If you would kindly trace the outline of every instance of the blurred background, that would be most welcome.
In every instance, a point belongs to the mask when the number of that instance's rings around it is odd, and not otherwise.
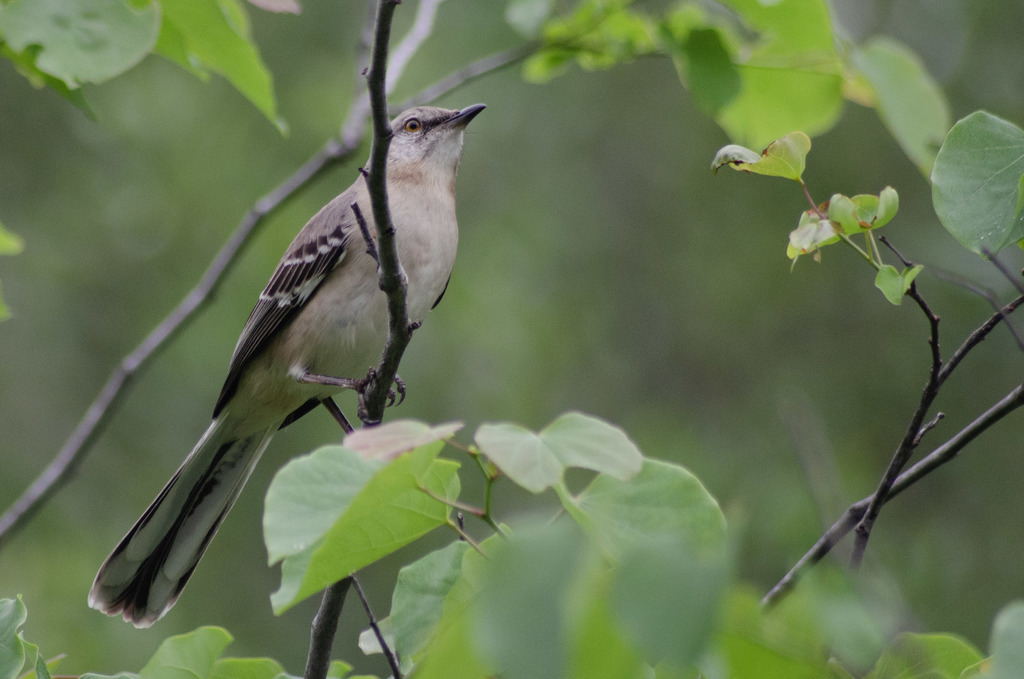
[[[872,285],[873,272],[849,251],[829,247],[819,265],[806,258],[790,271],[785,242],[806,202],[795,183],[708,169],[715,151],[730,140],[692,102],[668,59],[646,59],[602,72],[570,71],[547,86],[526,84],[517,66],[476,81],[437,103],[454,108],[483,101],[489,108],[469,127],[457,191],[462,243],[447,297],[417,334],[401,368],[410,396],[387,416],[466,422],[465,441],[481,421],[511,420],[537,429],[571,408],[620,424],[649,456],[678,461],[695,472],[724,506],[740,546],[740,574],[762,592],[775,583],[847,505],[872,492],[918,400],[928,364],[927,323],[915,305],[891,306]],[[27,244],[22,255],[0,259],[3,296],[15,315],[0,328],[0,507],[6,508],[54,456],[114,367],[188,291],[247,210],[336,133],[350,102],[363,3],[307,1],[300,17],[252,12],[253,28],[292,134],[284,138],[233,89],[217,77],[205,84],[158,57],[86,93],[99,118],[95,123],[50,91],[34,91],[7,61],[0,61],[0,220]],[[309,216],[353,180],[368,151],[355,161],[328,173],[262,227],[214,301],[142,374],[72,481],[0,553],[0,597],[23,594],[30,613],[25,635],[49,655],[68,653],[60,673],[137,671],[163,637],[205,624],[225,625],[236,637],[230,655],[270,655],[301,674],[315,599],[275,619],[268,602],[279,575],[267,566],[261,531],[262,495],[285,459],[338,439],[337,426],[319,411],[278,435],[176,608],[150,632],[88,610],[85,598],[99,564],[169,477],[206,427],[239,331],[283,249]],[[1018,413],[987,433],[955,461],[887,506],[872,537],[869,558],[887,577],[907,626],[958,632],[984,648],[993,612],[1024,592],[1022,417]],[[961,248],[935,220],[927,184],[871,111],[849,103],[834,130],[815,139],[805,176],[816,199],[897,187],[902,209],[884,232],[906,256],[927,266],[918,284],[941,320],[946,354],[991,313],[989,302],[950,280],[966,279],[1008,300],[1012,288],[995,270]],[[896,37],[915,49],[951,100],[955,120],[979,108],[1024,124],[1024,5],[1014,0],[865,0],[835,3],[836,18],[854,41],[879,33]],[[473,59],[520,43],[503,18],[503,3],[450,0],[442,6],[434,34],[412,63],[391,101],[397,102]],[[936,406],[948,416],[925,440],[926,453],[1019,383],[1024,359],[1007,331],[999,329],[962,365]],[[364,572],[362,583],[382,616],[400,564],[451,538],[439,533]],[[353,599],[343,617],[336,654],[372,672],[385,670],[353,647],[366,620]],[[501,485],[497,490],[499,519],[554,503]],[[473,469],[462,472],[468,502],[480,499]],[[404,5],[397,14],[396,37],[414,14]],[[1004,261],[1019,271],[1021,254],[1011,247]]]

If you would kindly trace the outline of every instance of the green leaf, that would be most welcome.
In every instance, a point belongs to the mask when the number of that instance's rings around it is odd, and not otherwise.
[[[958,679],[963,671],[983,660],[981,653],[964,639],[950,634],[921,634],[903,633],[895,639],[891,645],[885,649],[876,664],[873,679]]]
[[[757,596],[746,588],[734,588],[725,598],[715,642],[715,650],[728,669],[730,677],[756,677],[760,679],[820,679],[828,675],[823,662],[827,655],[819,626],[803,605],[799,607],[796,616],[789,614],[794,607],[790,605],[788,610],[773,609],[769,612],[760,606]]]
[[[21,629],[27,618],[27,610],[20,597],[16,599],[0,599],[0,679],[17,679],[25,662],[25,643],[21,634]]]
[[[59,80],[73,90],[84,83],[98,83],[106,81],[136,65],[151,51],[156,41],[160,24],[160,6],[153,2],[127,4],[122,0],[14,0],[0,6],[0,34],[15,52],[23,53],[32,47],[35,68]]]
[[[407,544],[447,521],[450,507],[423,492],[452,501],[458,496],[459,486],[456,462],[435,459],[444,443],[434,442],[405,454],[387,464],[362,460],[355,452],[339,447],[321,449],[312,455],[293,460],[278,473],[268,491],[264,518],[265,536],[272,563],[284,557],[281,588],[270,597],[276,613],[280,613],[295,603]],[[342,485],[333,495],[329,487],[333,482]],[[288,526],[293,526],[293,540],[288,542]]]
[[[181,65],[187,54],[187,62],[195,69],[210,70],[223,76],[282,132],[286,132],[286,124],[278,117],[271,75],[261,59],[255,45],[248,34],[248,23],[244,8],[237,0],[161,0],[167,34],[155,45],[159,53]]]
[[[711,638],[724,586],[728,578],[728,569],[723,550],[694,549],[683,534],[673,534],[665,532],[654,539],[649,538],[632,544],[616,570],[611,595],[611,606],[614,616],[634,646],[643,650],[647,660],[653,664],[664,662],[678,669],[684,669],[699,659]]]
[[[915,53],[891,38],[879,37],[871,40],[864,47],[853,51],[852,62],[866,80],[875,98],[875,104],[884,123],[904,151],[926,177],[930,176],[937,152],[951,124],[950,108],[940,88],[931,77]]]
[[[905,268],[901,271],[890,265],[881,265],[876,275],[875,285],[884,295],[889,302],[895,305],[900,305],[904,296],[909,289],[913,281],[924,267],[920,265]]]
[[[609,599],[611,584],[610,572],[605,577],[591,578],[580,586],[586,590],[586,600],[577,604],[580,608],[578,618],[574,621],[570,660],[571,668],[569,675],[572,679],[591,679],[595,677],[613,677],[626,679],[643,677],[646,664],[638,650],[624,639],[611,611]]]
[[[215,662],[208,679],[273,679],[284,673],[284,668],[275,660],[268,658],[220,658]]]
[[[624,553],[635,542],[664,534],[681,537],[698,549],[716,551],[724,547],[726,522],[718,504],[695,476],[681,466],[662,461],[646,459],[639,474],[625,482],[603,475],[597,476],[582,493],[571,502],[591,521],[596,538],[615,553]]]
[[[897,213],[899,202],[897,192],[891,187],[886,187],[879,195],[861,194],[850,198],[841,194],[834,194],[828,204],[828,218],[839,226],[845,235],[854,235],[878,228],[888,223]]]
[[[980,255],[997,253],[1002,247],[1024,238],[1024,213],[1019,211],[1021,178],[1024,173],[1024,130],[989,113],[978,111],[957,122],[949,132],[937,156],[932,174],[932,195],[934,210],[945,228],[966,248]]]
[[[463,558],[470,547],[467,542],[459,541],[430,553],[400,570],[394,590],[390,616],[395,637],[395,649],[403,660],[416,660],[432,637],[441,619],[443,602],[461,574]]]
[[[20,74],[27,79],[32,86],[37,89],[48,87],[77,107],[89,118],[95,120],[96,116],[88,104],[81,89],[71,89],[61,80],[39,70],[35,63],[35,48],[29,48],[20,53],[14,51],[3,41],[0,33],[0,56],[9,59]]]
[[[806,157],[811,147],[811,140],[805,133],[797,131],[771,142],[760,155],[749,149],[735,145],[726,146],[719,150],[712,162],[712,171],[716,172],[722,165],[727,165],[736,170],[790,179],[800,182],[806,163]]]
[[[525,79],[532,82],[545,82],[563,71],[568,62],[575,60],[580,67],[588,70],[605,69],[643,55],[655,53],[656,48],[651,36],[655,33],[652,22],[647,16],[632,10],[622,0],[608,1],[583,0],[570,16],[549,20],[543,28],[543,46],[525,62],[523,73]]]
[[[679,50],[685,61],[686,81],[696,103],[701,110],[713,117],[738,96],[742,86],[742,79],[732,61],[720,31],[713,28],[691,30],[681,45]]]
[[[140,679],[206,679],[210,676],[216,661],[233,639],[227,631],[218,627],[201,627],[189,633],[170,637],[162,642],[155,653],[139,673]]]
[[[1016,601],[1007,605],[999,612],[994,620],[990,643],[991,661],[991,671],[987,676],[991,679],[1015,679],[1024,676],[1024,602]]]
[[[811,253],[821,247],[836,242],[840,239],[838,226],[828,219],[823,219],[815,210],[808,210],[802,213],[797,229],[790,233],[787,249],[787,257],[795,261],[799,256]]]
[[[721,4],[733,9],[749,31],[744,34],[752,36],[731,56],[741,82],[739,92],[720,111],[715,119],[736,143],[757,148],[795,128],[814,135],[829,129],[837,119],[842,107],[842,67],[834,45],[834,37],[827,4],[824,0],[722,0]]]
[[[344,510],[383,466],[382,462],[365,460],[353,451],[337,446],[326,446],[309,455],[292,459],[275,476],[267,492],[263,524],[269,563],[301,553],[319,543]]]
[[[330,663],[327,674],[328,679],[343,679],[349,675],[353,668],[351,665],[343,661],[335,660]]]
[[[604,473],[620,479],[628,479],[640,470],[643,458],[638,448],[621,429],[596,418],[579,413],[572,412],[562,415],[537,434],[515,424],[484,424],[477,429],[474,438],[481,451],[498,466],[501,471],[523,488],[538,493],[560,482],[565,467],[580,467]]]
[[[566,653],[565,593],[577,570],[584,542],[578,528],[571,521],[560,521],[553,524],[536,525],[519,530],[508,540],[496,544],[489,554],[483,585],[472,606],[471,635],[482,656],[494,661],[504,679],[534,679],[540,677],[560,677],[565,675],[568,660]]]

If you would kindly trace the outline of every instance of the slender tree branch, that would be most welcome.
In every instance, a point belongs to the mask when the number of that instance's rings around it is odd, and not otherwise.
[[[68,481],[113,414],[133,377],[155,357],[164,346],[194,318],[196,313],[207,305],[237,256],[265,219],[274,213],[309,183],[329,168],[349,159],[362,143],[369,110],[367,99],[362,96],[354,102],[338,139],[329,140],[322,149],[276,188],[257,202],[225,242],[199,283],[167,317],[115,369],[57,455],[32,484],[0,517],[0,547],[27,522],[39,507]],[[469,81],[524,58],[528,52],[512,55],[510,51],[482,59],[424,90],[413,98],[416,102],[429,102]]]
[[[373,127],[373,139],[369,166],[366,177],[377,234],[378,272],[378,286],[388,296],[389,328],[387,340],[380,363],[370,376],[368,384],[364,392],[359,415],[366,426],[381,422],[389,389],[395,378],[398,366],[415,328],[409,321],[407,310],[407,278],[399,260],[394,228],[387,197],[386,164],[392,133],[388,115],[385,85],[387,80],[388,38],[397,0],[380,0],[377,13],[376,36],[367,81]]]
[[[331,653],[341,611],[348,591],[353,581],[352,577],[342,579],[326,589],[319,608],[311,627],[311,641],[303,679],[325,679],[329,668]]]
[[[412,26],[401,43],[393,49],[389,62],[389,71],[386,78],[386,93],[390,94],[401,75],[412,58],[432,32],[437,11],[439,7],[445,0],[420,0],[417,13]]]
[[[531,43],[503,51],[480,59],[453,73],[401,103],[397,108],[403,110],[422,102],[435,100],[475,79],[502,69],[506,67],[523,61],[538,49],[540,43]]]
[[[940,385],[944,382],[967,354],[985,339],[998,324],[1003,321],[1024,303],[1024,295],[1020,295],[995,312],[988,320],[972,332],[954,352],[946,362],[938,376]]]
[[[909,460],[925,432],[925,419],[941,387],[940,375],[943,367],[939,341],[939,318],[931,309],[917,290],[916,283],[912,282],[906,294],[915,301],[929,322],[929,337],[928,342],[931,352],[931,362],[928,378],[919,402],[901,441],[873,496],[867,509],[856,525],[856,538],[851,556],[851,568],[858,568],[863,559],[873,526],[895,482]],[[909,266],[907,260],[897,253],[898,257]],[[887,241],[883,241],[891,250],[896,251]]]
[[[402,679],[403,676],[397,656],[387,643],[381,631],[367,599],[357,579],[353,575],[350,578],[361,601],[368,618],[370,626],[374,633],[392,672],[393,679]]]
[[[884,501],[887,502],[957,456],[972,441],[991,426],[1024,404],[1024,383],[1016,387],[988,410],[899,476],[892,485]],[[790,570],[762,599],[762,605],[773,605],[792,589],[803,572],[823,559],[861,520],[875,497],[871,496],[851,505],[846,511],[818,540]]]

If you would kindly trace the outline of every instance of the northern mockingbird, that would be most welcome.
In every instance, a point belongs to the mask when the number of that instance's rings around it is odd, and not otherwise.
[[[274,433],[339,391],[340,387],[318,383],[315,376],[360,377],[380,355],[389,325],[385,295],[378,289],[377,263],[367,251],[352,206],[357,203],[372,232],[373,223],[365,177],[359,180],[320,210],[302,229],[284,254],[240,334],[210,426],[161,492],[101,566],[89,595],[90,606],[110,615],[121,615],[137,627],[149,627],[172,607]],[[465,126],[486,107],[480,103],[457,111],[422,106],[403,112],[393,120],[387,167],[389,202],[400,260],[408,279],[407,308],[411,322],[419,322],[441,299],[452,271],[458,239],[454,191]]]

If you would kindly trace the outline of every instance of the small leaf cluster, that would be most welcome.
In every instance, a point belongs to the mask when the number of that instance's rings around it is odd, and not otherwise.
[[[702,111],[715,120],[735,142],[757,148],[797,128],[815,136],[833,127],[847,99],[874,108],[905,152],[926,176],[930,172],[936,151],[951,123],[949,107],[940,89],[911,50],[891,38],[877,37],[855,46],[834,28],[826,0],[722,0],[716,4],[683,0],[658,5],[659,11],[632,0],[581,0],[566,11],[556,13],[554,0],[511,0],[505,16],[514,27],[528,37],[539,37],[543,45],[524,67],[525,78],[538,82],[549,81],[574,63],[585,69],[607,68],[624,61],[655,55],[671,58],[680,79]]]
[[[941,223],[968,250],[989,258],[1008,245],[1019,244],[1024,248],[1024,129],[986,112],[978,111],[957,122],[950,130],[935,157],[931,174],[933,207]],[[838,193],[822,204],[814,204],[802,213],[796,229],[790,233],[787,255],[794,263],[799,256],[811,253],[820,262],[820,248],[841,241],[854,248],[876,271],[875,284],[891,303],[898,305],[923,267],[905,263],[901,269],[884,262],[871,232],[892,220],[899,207],[898,195],[892,187],[886,187],[877,195],[864,194],[848,197]],[[803,174],[812,142],[804,132],[793,132],[773,141],[760,153],[738,145],[728,145],[719,150],[711,164],[713,172],[724,166],[744,172],[784,178],[798,182],[810,200]],[[849,238],[864,233],[865,245],[862,249]]]
[[[812,254],[816,262],[820,260],[820,248],[841,241],[853,248],[876,269],[875,285],[892,304],[898,305],[923,267],[919,265],[906,266],[901,270],[884,262],[871,232],[891,222],[899,207],[898,193],[891,187],[886,187],[877,195],[861,194],[850,197],[837,193],[823,204],[814,204],[801,214],[797,227],[790,233],[786,254],[795,263],[801,255]],[[712,171],[728,166],[738,171],[784,178],[798,182],[810,199],[803,177],[811,142],[807,134],[797,131],[774,141],[759,154],[739,145],[728,145],[719,150],[711,164]],[[850,238],[864,233],[865,248],[858,247]]]

